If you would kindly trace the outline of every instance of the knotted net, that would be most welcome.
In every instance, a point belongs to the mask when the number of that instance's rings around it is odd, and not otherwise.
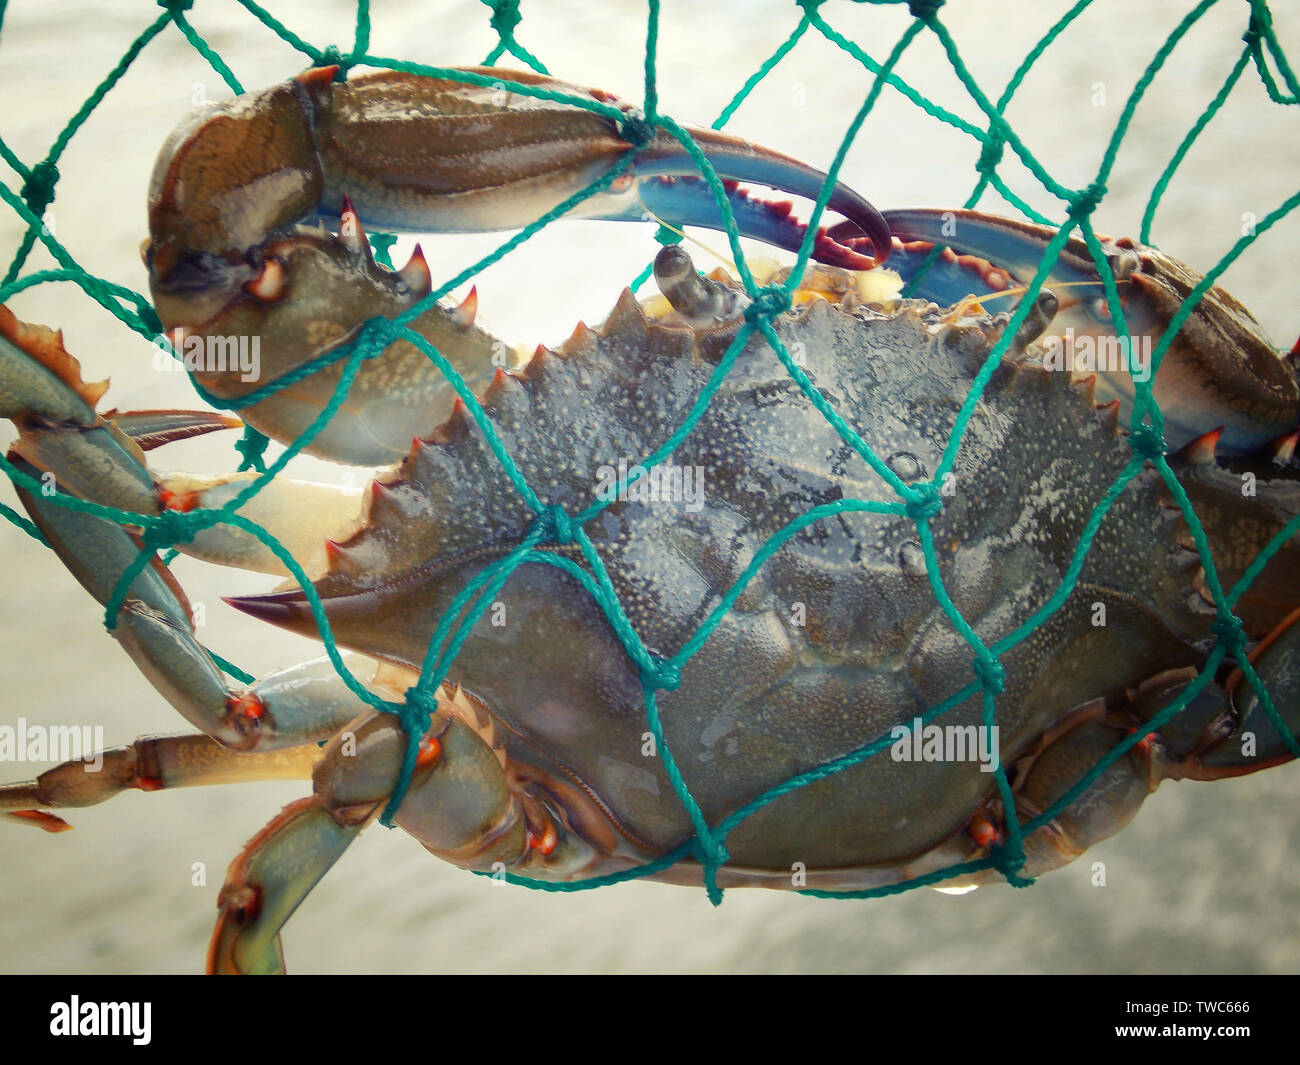
[[[1247,639],[1232,607],[1300,526],[1297,516],[1277,534],[1232,588],[1223,588],[1203,527],[1165,457],[1163,418],[1150,384],[1171,341],[1206,292],[1235,260],[1300,202],[1300,191],[1263,217],[1195,286],[1156,345],[1147,381],[1136,380],[1129,463],[1096,508],[1076,545],[1068,571],[1049,601],[1005,637],[985,643],[954,605],[940,575],[930,523],[944,508],[939,487],[952,470],[975,407],[1065,244],[1076,231],[1084,238],[1099,271],[1117,336],[1128,335],[1116,283],[1091,222],[1138,104],[1179,42],[1218,0],[1194,5],[1149,62],[1127,99],[1094,179],[1082,189],[1063,186],[1023,142],[1002,114],[1045,51],[1093,2],[1079,0],[1033,47],[995,101],[973,78],[940,15],[944,0],[864,0],[872,4],[906,4],[912,20],[882,61],[835,29],[824,14],[825,0],[797,0],[798,18],[788,37],[738,90],[712,126],[722,129],[765,77],[809,34],[819,34],[859,62],[874,77],[836,152],[791,273],[781,284],[759,287],[745,257],[722,183],[684,128],[658,108],[656,65],[660,4],[648,0],[643,111],[630,119],[615,107],[545,88],[369,54],[370,3],[359,0],[352,47],[313,46],[252,0],[237,0],[263,27],[303,54],[309,66],[338,65],[340,80],[356,67],[386,68],[504,88],[521,95],[559,101],[603,115],[617,124],[629,147],[620,164],[431,292],[424,301],[393,319],[372,318],[351,342],[237,401],[220,400],[194,385],[207,403],[237,412],[332,362],[344,363],[336,394],[302,435],[268,466],[263,462],[268,440],[249,427],[237,445],[240,470],[256,470],[257,478],[220,509],[137,514],[58,494],[56,504],[143,530],[143,549],[119,580],[106,606],[105,623],[111,630],[130,585],[154,555],[218,523],[241,529],[264,543],[300,582],[338,675],[365,704],[399,717],[409,739],[401,775],[382,818],[388,825],[410,782],[420,741],[437,706],[435,694],[472,629],[520,565],[558,565],[580,583],[598,603],[642,680],[647,725],[695,834],[653,863],[616,875],[554,884],[507,875],[509,881],[552,891],[582,890],[652,874],[692,855],[701,863],[710,899],[719,903],[718,869],[729,860],[725,840],[734,826],[783,794],[879,754],[894,742],[888,735],[770,789],[717,824],[707,823],[664,736],[656,693],[679,686],[683,664],[698,651],[765,562],[801,530],[850,509],[913,519],[935,599],[971,651],[971,681],[920,716],[927,725],[973,696],[981,697],[983,727],[993,727],[1006,674],[998,659],[1061,607],[1074,589],[1090,547],[1110,507],[1147,463],[1153,464],[1187,519],[1217,611],[1214,649],[1194,681],[1144,727],[1121,741],[1041,815],[1020,824],[1004,767],[994,777],[1006,814],[1006,837],[984,858],[884,887],[852,892],[804,892],[840,899],[890,894],[989,867],[1023,887],[1024,837],[1054,819],[1112,764],[1179,713],[1212,681],[1225,656],[1232,654],[1292,754],[1300,757],[1298,745],[1243,651]],[[679,652],[666,660],[650,652],[628,617],[584,527],[609,504],[598,500],[576,515],[545,504],[520,473],[470,388],[438,350],[406,324],[581,202],[615,182],[658,128],[685,145],[718,204],[741,283],[752,300],[743,324],[687,418],[639,465],[646,470],[667,459],[696,425],[751,336],[760,333],[802,392],[896,494],[890,500],[842,500],[807,511],[771,538]],[[899,93],[927,115],[967,135],[980,146],[975,185],[964,206],[976,207],[990,186],[1027,218],[1057,230],[1007,327],[973,383],[932,481],[907,485],[820,397],[773,327],[772,318],[786,310],[810,258],[814,236],[851,144],[886,88]],[[419,680],[400,702],[389,702],[360,684],[344,666],[319,597],[290,551],[240,510],[313,439],[341,406],[362,362],[375,357],[397,338],[414,344],[439,368],[464,403],[512,484],[536,515],[528,534],[507,556],[486,566],[459,595],[434,632]],[[42,224],[42,215],[56,196],[59,160],[83,123],[160,33],[179,32],[237,95],[244,90],[235,73],[186,18],[195,0],[158,0],[162,10],[59,133],[45,158],[28,165],[0,138],[0,155],[18,179],[0,183],[0,196],[25,229],[0,286],[0,302],[32,286],[70,281],[126,327],[148,339],[160,335],[162,326],[146,296],[88,273]],[[1160,200],[1189,150],[1251,69],[1271,102],[1288,107],[1300,103],[1300,85],[1276,37],[1267,0],[1242,0],[1243,47],[1227,78],[1187,131],[1150,192],[1139,237],[1146,244]],[[922,35],[933,35],[984,119],[975,125],[925,97],[894,72],[905,53]],[[521,20],[519,0],[484,0],[499,40],[482,65],[493,65],[507,54],[543,75],[550,72],[515,36]],[[1064,209],[1064,222],[1045,217],[1009,187],[999,172],[1007,147]],[[22,272],[38,242],[55,258],[57,269]],[[41,484],[2,458],[0,464],[16,485],[40,493]],[[370,234],[378,260],[390,266],[391,234]],[[538,548],[551,544],[575,544],[586,565]],[[5,518],[39,540],[42,534],[32,523],[0,503]],[[254,678],[214,653],[220,668],[246,684]],[[681,236],[661,225],[655,239],[670,244]],[[650,277],[649,266],[631,284],[635,291]]]

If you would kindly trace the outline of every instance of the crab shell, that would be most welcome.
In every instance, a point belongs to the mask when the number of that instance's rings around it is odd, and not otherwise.
[[[971,682],[972,650],[937,603],[912,518],[905,515],[848,511],[821,519],[794,535],[759,571],[681,673],[681,686],[658,694],[664,736],[707,822],[715,825],[767,790],[887,735]],[[615,498],[585,528],[627,619],[652,653],[670,660],[700,627],[768,539],[812,508],[844,500],[894,500],[896,494],[811,404],[757,332],[742,349],[700,421],[665,463],[703,481],[700,499]],[[1018,337],[988,382],[963,441],[942,512],[931,521],[940,581],[985,644],[1007,635],[1046,602],[1062,583],[1088,518],[1132,458],[1112,406],[1095,407],[1090,384],[1034,365],[1035,348]],[[664,852],[692,835],[691,824],[659,757],[647,756],[642,681],[601,607],[577,579],[556,566],[526,561],[499,593],[505,624],[482,617],[459,650],[448,678],[480,703],[510,758],[578,787],[614,831],[645,854]],[[1069,710],[1168,670],[1204,664],[1213,609],[1199,589],[1200,564],[1157,471],[1142,469],[1110,508],[1067,603],[1001,658],[1008,679],[997,704],[1002,760],[1014,760]],[[340,645],[418,670],[440,619],[472,579],[520,545],[537,518],[503,473],[474,420],[460,408],[373,489],[363,529],[331,551],[330,571],[315,584]],[[654,320],[626,292],[601,330],[580,326],[558,351],[541,349],[519,377],[499,372],[481,402],[505,448],[545,505],[575,515],[591,504],[612,469],[647,457],[683,422],[714,374],[736,327],[700,331]],[[960,407],[1009,317],[978,312],[953,321],[932,305],[903,300],[891,314],[864,308],[850,314],[818,298],[773,323],[821,397],[907,483],[934,477]],[[833,874],[822,884],[861,885],[870,867],[901,864],[936,849],[968,825],[994,782],[976,761],[903,763],[882,754],[793,790],[754,812],[727,837],[732,869],[787,871],[795,861]],[[304,595],[297,590],[231,601],[241,609],[303,634],[317,631]],[[979,725],[981,700],[975,695],[949,712],[945,724]],[[1128,820],[1128,801],[1097,805],[1079,818]],[[574,543],[541,547],[583,564]],[[1145,770],[1119,785],[1146,791]],[[1090,620],[1104,603],[1106,625]]]

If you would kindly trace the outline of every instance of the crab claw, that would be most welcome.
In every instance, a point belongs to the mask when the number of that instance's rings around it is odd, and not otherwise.
[[[1103,251],[1117,283],[1124,317],[1134,341],[1122,344],[1116,336],[1098,269],[1083,239],[1068,240],[1045,280],[1060,303],[1043,343],[1078,374],[1098,374],[1096,397],[1099,403],[1119,399],[1122,419],[1132,420],[1136,381],[1146,381],[1156,371],[1153,393],[1165,417],[1165,437],[1170,448],[1178,448],[1222,425],[1221,451],[1249,453],[1293,430],[1300,421],[1300,391],[1293,368],[1278,354],[1251,313],[1224,290],[1214,287],[1205,293],[1156,367],[1151,358],[1168,324],[1202,277],[1184,263],[1132,240],[1100,238]],[[943,245],[965,257],[971,294],[978,295],[1032,279],[1055,229],[968,210],[912,208],[884,212],[896,239]],[[927,277],[919,280],[914,294],[943,303],[951,302],[951,272],[939,272],[933,290]],[[921,255],[896,256],[892,264],[910,281],[915,280]],[[834,226],[831,237],[847,233]]]
[[[396,272],[373,261],[362,223],[413,232],[486,231],[524,227],[561,206],[619,165],[628,168],[569,212],[572,217],[662,221],[725,229],[724,214],[698,175],[696,163],[674,137],[635,123],[635,112],[608,94],[525,73],[473,67],[464,81],[384,71],[337,84],[333,68],[322,68],[192,117],[176,130],[161,152],[151,183],[147,259],[154,304],[165,331],[183,344],[186,365],[204,390],[236,405],[246,423],[279,442],[300,441],[307,454],[374,467],[402,459],[411,436],[427,434],[449,414],[456,395],[438,366],[406,335],[354,367],[347,392],[336,398],[346,365],[331,358],[368,320],[401,316],[429,295],[432,276],[421,251]],[[740,233],[795,251],[807,232],[786,204],[769,204],[739,189],[737,181],[755,182],[812,199],[821,193],[826,175],[785,156],[710,129],[691,133],[720,178]],[[507,347],[475,324],[476,296],[458,307],[432,306],[404,325],[439,351],[472,390],[491,380]],[[863,270],[888,256],[891,238],[883,217],[855,192],[836,184],[827,203],[873,257],[819,234],[812,253],[821,260]],[[601,111],[505,90],[504,79],[586,101]],[[336,414],[309,439],[303,435],[332,400]],[[619,130],[645,137],[629,163],[633,145]],[[335,219],[336,234],[304,222]]]
[[[601,90],[588,90],[530,73],[471,67],[463,73],[485,85],[385,70],[338,84],[327,66],[256,94],[246,95],[185,121],[164,145],[153,174],[149,210],[151,239],[145,254],[155,289],[180,295],[248,281],[260,266],[247,257],[274,234],[317,211],[333,219],[350,212],[343,193],[350,193],[366,222],[387,228],[420,232],[486,231],[524,227],[593,183],[621,161],[633,145],[619,133],[638,117],[634,109]],[[641,146],[629,171],[571,211],[573,217],[642,220],[648,208],[671,223],[726,228],[713,196],[697,183],[662,180],[700,174],[696,164],[677,139],[660,129]],[[787,156],[716,131],[692,129],[690,133],[723,182],[757,182],[783,192],[816,199],[827,176]],[[889,227],[876,209],[843,184],[834,186],[828,206],[846,217],[845,229],[872,242],[874,259],[822,235],[813,254],[825,261],[864,269],[890,254]],[[797,250],[805,229],[789,217],[789,206],[762,204],[729,184],[727,194],[742,234]],[[570,104],[508,92],[503,79],[623,110],[623,122]]]
[[[740,234],[794,252],[800,249],[807,227],[794,216],[790,201],[767,201],[737,186],[736,182],[750,182],[816,201],[828,177],[824,173],[784,155],[713,130],[690,129],[690,135],[724,183],[725,197]],[[700,177],[696,162],[673,136],[662,131],[638,153],[629,178],[615,182],[608,193],[588,201],[574,215],[604,219],[643,220],[648,214],[678,226],[693,225],[725,231],[725,219],[713,194]],[[814,240],[811,257],[825,264],[860,270],[869,269],[885,261],[892,249],[891,233],[885,219],[869,202],[840,182],[832,190],[827,206],[847,218],[835,228],[837,232],[853,232],[858,243],[864,235],[872,246],[871,258],[820,230]]]
[[[316,142],[323,171],[322,211],[332,216],[344,185],[365,196],[367,219],[388,228],[412,231],[475,231],[525,227],[586,187],[622,160],[632,146],[610,119],[568,105],[513,95],[500,88],[384,72],[341,86],[311,71],[298,79],[312,98],[317,116]],[[673,135],[659,129],[638,151],[630,169],[604,190],[575,207],[567,217],[641,221],[650,213],[671,224],[726,229],[725,218],[689,152]],[[740,233],[796,252],[807,231],[786,202],[771,203],[747,194],[735,184],[744,180],[815,201],[827,175],[786,155],[717,131],[689,128],[690,135],[721,180]],[[871,242],[873,258],[819,233],[812,253],[820,262],[866,270],[887,258],[891,248],[889,228],[878,210],[846,185],[835,184],[827,205],[846,219],[837,227]],[[526,72],[508,72],[509,79],[619,107],[630,123],[640,116],[634,109],[601,90],[588,90]],[[404,109],[391,115],[376,114],[378,102],[402,102]],[[497,69],[473,68],[467,73],[501,79]],[[401,158],[404,171],[375,162]]]

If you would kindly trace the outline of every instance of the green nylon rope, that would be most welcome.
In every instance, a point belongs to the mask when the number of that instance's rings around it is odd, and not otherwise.
[[[998,660],[1062,607],[1074,590],[1091,545],[1112,505],[1147,464],[1153,464],[1186,517],[1217,611],[1214,651],[1190,686],[1141,729],[1114,747],[1049,809],[1021,826],[1003,767],[994,776],[1006,812],[1007,838],[986,857],[880,888],[842,893],[805,888],[804,895],[839,899],[885,896],[992,867],[1017,887],[1033,882],[1021,876],[1024,837],[1058,816],[1112,764],[1192,702],[1230,652],[1293,755],[1300,749],[1243,651],[1245,636],[1231,608],[1300,526],[1300,515],[1279,532],[1228,592],[1224,592],[1203,527],[1164,457],[1163,420],[1149,383],[1136,381],[1131,459],[1087,521],[1063,579],[1047,602],[1013,631],[987,647],[955,606],[940,576],[930,523],[943,509],[939,486],[952,470],[977,403],[1070,236],[1077,228],[1095,261],[1118,336],[1128,336],[1116,284],[1090,220],[1142,96],[1186,33],[1219,0],[1202,0],[1171,33],[1130,94],[1093,183],[1076,191],[1057,182],[1003,118],[1003,112],[1036,62],[1093,0],[1080,0],[1035,44],[994,104],[969,72],[939,15],[944,0],[864,0],[871,4],[906,3],[913,19],[882,64],[832,27],[820,14],[825,0],[798,0],[799,24],[722,110],[712,127],[723,128],[757,86],[812,28],[875,75],[872,86],[840,142],[791,274],[784,283],[758,288],[745,259],[722,184],[688,132],[657,109],[658,0],[648,0],[643,113],[627,116],[613,107],[546,88],[369,54],[369,0],[359,0],[353,48],[314,47],[252,0],[237,0],[254,18],[316,65],[337,64],[341,80],[356,66],[389,68],[481,85],[501,84],[512,92],[591,110],[617,123],[630,145],[620,164],[392,320],[372,318],[347,344],[236,401],[222,401],[193,385],[210,405],[238,411],[337,361],[345,364],[333,396],[312,423],[268,468],[263,461],[268,439],[249,427],[235,448],[256,477],[233,499],[219,509],[140,515],[59,494],[51,499],[63,507],[143,529],[143,548],[120,578],[105,608],[105,624],[112,630],[134,580],[159,549],[187,541],[203,528],[226,523],[255,537],[276,555],[303,589],[327,653],[342,680],[366,705],[398,715],[409,739],[399,779],[381,820],[390,826],[411,778],[420,741],[438,704],[434,694],[478,620],[519,565],[538,564],[560,568],[592,595],[641,678],[647,719],[670,780],[693,826],[694,836],[647,866],[578,882],[554,883],[505,874],[507,881],[547,891],[584,890],[654,874],[691,855],[701,863],[710,900],[722,900],[716,874],[728,859],[725,838],[738,824],[779,797],[870,758],[893,744],[889,735],[772,787],[714,826],[707,823],[665,739],[656,693],[678,686],[683,666],[698,652],[766,562],[801,530],[846,512],[908,515],[915,521],[935,601],[972,650],[972,681],[918,716],[927,724],[979,694],[984,726],[992,726],[1006,675]],[[692,432],[752,336],[759,333],[809,401],[896,494],[896,501],[842,500],[811,509],[771,536],[678,653],[665,661],[651,652],[634,628],[584,527],[609,504],[597,500],[575,516],[545,504],[522,476],[472,391],[436,348],[406,325],[442,297],[624,173],[656,128],[675,136],[693,159],[717,203],[742,284],[753,302],[740,330],[682,422],[640,466],[647,470],[663,460]],[[932,482],[906,485],[819,394],[772,328],[772,318],[786,310],[810,257],[814,235],[850,146],[887,85],[931,117],[969,135],[980,148],[977,183],[965,206],[973,207],[990,185],[1034,222],[1056,226],[1013,193],[998,172],[1007,145],[1042,186],[1067,204],[1066,212],[1007,328],[971,385]],[[507,477],[537,517],[521,544],[477,574],[457,596],[435,629],[417,682],[400,704],[384,700],[359,683],[344,666],[319,597],[299,564],[275,538],[238,511],[322,430],[345,399],[362,362],[378,355],[399,338],[414,344],[438,367],[466,406]],[[157,338],[162,327],[145,297],[87,274],[42,225],[41,216],[56,194],[58,160],[75,133],[149,43],[172,24],[236,94],[243,91],[237,76],[184,17],[194,0],[158,0],[165,12],[141,33],[61,132],[42,161],[29,167],[0,139],[0,157],[23,181],[19,192],[0,182],[0,196],[28,227],[0,287],[0,301],[35,285],[69,281],[141,336]],[[1275,35],[1267,0],[1252,0],[1242,55],[1161,173],[1145,210],[1140,237],[1145,243],[1160,199],[1185,155],[1253,63],[1268,99],[1287,106],[1300,100],[1300,85]],[[893,72],[908,47],[925,31],[934,34],[962,85],[988,121],[983,130],[926,98]],[[1176,333],[1214,282],[1259,236],[1300,204],[1300,192],[1269,213],[1190,293],[1155,347],[1152,378]],[[484,0],[498,41],[483,63],[491,66],[508,53],[543,75],[549,71],[513,35],[521,20],[518,0]],[[63,268],[18,275],[38,240]],[[40,493],[41,483],[0,457],[0,465],[18,488]],[[36,539],[43,537],[32,523],[1,504],[0,515]],[[245,684],[254,678],[210,651],[219,667]],[[377,257],[386,263],[393,236],[373,233]],[[585,566],[544,547],[576,544]],[[655,235],[661,244],[681,237],[661,226]],[[943,250],[936,247],[922,268],[923,273]],[[634,290],[650,276],[649,266],[632,284]]]

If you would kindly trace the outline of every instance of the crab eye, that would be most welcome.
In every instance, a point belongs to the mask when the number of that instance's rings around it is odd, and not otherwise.
[[[278,260],[269,257],[264,260],[261,270],[257,276],[244,284],[244,289],[251,295],[263,302],[273,302],[284,294],[286,279],[284,266]]]
[[[1095,297],[1089,300],[1087,304],[1087,309],[1090,316],[1095,320],[1104,323],[1109,323],[1113,320],[1105,295]]]

